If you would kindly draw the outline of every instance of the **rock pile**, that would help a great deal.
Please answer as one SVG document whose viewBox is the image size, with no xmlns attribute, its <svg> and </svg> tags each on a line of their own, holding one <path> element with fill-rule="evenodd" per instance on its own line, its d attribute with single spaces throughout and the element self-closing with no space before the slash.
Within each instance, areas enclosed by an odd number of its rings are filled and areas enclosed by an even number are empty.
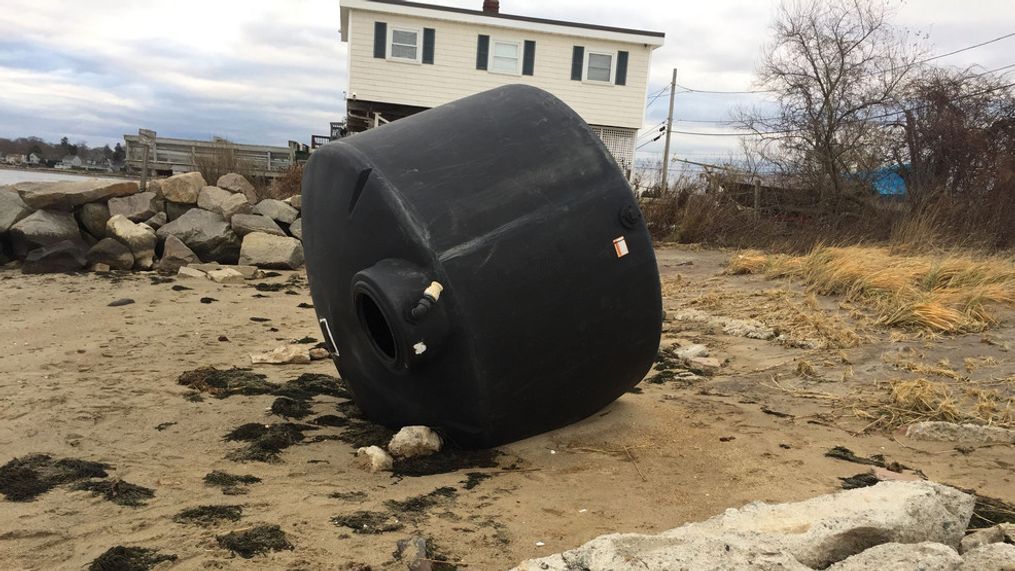
<svg viewBox="0 0 1015 571">
<path fill-rule="evenodd" d="M 85 269 L 152 270 L 169 275 L 188 265 L 202 263 L 243 264 L 262 268 L 293 269 L 303 266 L 302 231 L 299 195 L 285 201 L 266 199 L 258 201 L 253 185 L 235 172 L 220 177 L 212 187 L 199 172 L 191 172 L 152 182 L 148 192 L 140 192 L 135 181 L 88 180 L 53 182 L 28 182 L 0 187 L 0 265 L 19 259 L 24 273 L 68 272 Z"/>
<path fill-rule="evenodd" d="M 884 482 L 874 486 L 837 493 L 795 503 L 773 505 L 757 502 L 727 512 L 703 522 L 693 523 L 655 535 L 617 534 L 601 536 L 576 549 L 522 563 L 516 571 L 585 569 L 589 570 L 628 569 L 635 560 L 641 569 L 777 569 L 790 570 L 833 569 L 840 571 L 868 569 L 936 569 L 967 570 L 1009 569 L 1015 562 L 1015 546 L 1003 543 L 1005 527 L 983 533 L 974 541 L 963 537 L 973 512 L 976 498 L 950 487 L 924 481 Z"/>
</svg>

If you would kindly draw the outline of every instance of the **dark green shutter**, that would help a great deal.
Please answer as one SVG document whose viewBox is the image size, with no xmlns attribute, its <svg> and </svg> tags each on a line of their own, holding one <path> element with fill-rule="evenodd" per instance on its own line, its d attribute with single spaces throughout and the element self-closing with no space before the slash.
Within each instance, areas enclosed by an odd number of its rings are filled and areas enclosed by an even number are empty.
<svg viewBox="0 0 1015 571">
<path fill-rule="evenodd" d="M 477 49 L 476 69 L 481 70 L 488 70 L 489 48 L 489 43 L 490 39 L 488 35 L 479 35 Z"/>
<path fill-rule="evenodd" d="M 374 31 L 374 57 L 382 59 L 386 57 L 387 31 L 387 24 L 384 22 L 375 22 Z"/>
<path fill-rule="evenodd" d="M 530 41 L 526 40 L 524 46 L 522 72 L 523 75 L 531 76 L 534 75 L 534 62 L 536 45 L 534 41 Z"/>
<path fill-rule="evenodd" d="M 573 46 L 573 53 L 571 75 L 571 80 L 582 81 L 582 70 L 584 63 L 584 55 L 585 51 L 583 46 Z"/>
<path fill-rule="evenodd" d="M 435 37 L 435 30 L 431 28 L 423 28 L 423 41 L 422 64 L 434 64 Z"/>
<path fill-rule="evenodd" d="M 629 52 L 625 51 L 619 51 L 617 59 L 617 67 L 615 85 L 626 85 L 626 80 L 629 56 Z"/>
</svg>

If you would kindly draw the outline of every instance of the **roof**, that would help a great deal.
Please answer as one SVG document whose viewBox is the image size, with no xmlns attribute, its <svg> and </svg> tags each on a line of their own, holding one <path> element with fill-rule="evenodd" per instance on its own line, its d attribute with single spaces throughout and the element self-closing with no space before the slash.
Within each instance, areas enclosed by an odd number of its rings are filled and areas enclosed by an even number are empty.
<svg viewBox="0 0 1015 571">
<path fill-rule="evenodd" d="M 445 6 L 398 0 L 341 0 L 342 41 L 348 40 L 344 31 L 348 26 L 348 9 L 358 9 L 386 13 L 425 17 L 511 28 L 537 31 L 634 43 L 641 43 L 657 47 L 662 45 L 666 33 L 576 22 L 565 21 Z"/>
</svg>

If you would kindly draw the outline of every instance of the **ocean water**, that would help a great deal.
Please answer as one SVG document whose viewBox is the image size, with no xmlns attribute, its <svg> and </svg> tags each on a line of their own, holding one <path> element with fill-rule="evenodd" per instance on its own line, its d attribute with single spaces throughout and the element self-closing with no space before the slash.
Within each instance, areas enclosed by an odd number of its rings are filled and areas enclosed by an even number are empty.
<svg viewBox="0 0 1015 571">
<path fill-rule="evenodd" d="M 53 171 L 43 171 L 12 169 L 6 169 L 0 168 L 0 186 L 7 185 L 19 182 L 35 182 L 52 181 L 79 180 L 93 178 L 97 178 L 107 180 L 124 180 L 113 177 L 104 177 L 100 175 L 86 175 L 65 173 Z"/>
</svg>

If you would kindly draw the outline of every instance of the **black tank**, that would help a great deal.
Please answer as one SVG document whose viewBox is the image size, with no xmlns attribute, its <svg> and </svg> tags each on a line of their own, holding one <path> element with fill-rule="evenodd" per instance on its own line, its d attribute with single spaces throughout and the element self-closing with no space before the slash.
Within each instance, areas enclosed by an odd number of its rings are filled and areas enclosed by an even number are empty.
<svg viewBox="0 0 1015 571">
<path fill-rule="evenodd" d="M 537 88 L 517 85 L 489 90 L 329 144 L 316 151 L 306 165 L 303 181 L 303 237 L 311 291 L 322 332 L 334 351 L 336 365 L 366 417 L 387 426 L 428 425 L 462 447 L 489 447 L 567 425 L 596 412 L 639 382 L 650 368 L 658 348 L 662 315 L 659 279 L 651 241 L 628 182 L 601 141 L 572 109 L 555 97 Z"/>
</svg>

